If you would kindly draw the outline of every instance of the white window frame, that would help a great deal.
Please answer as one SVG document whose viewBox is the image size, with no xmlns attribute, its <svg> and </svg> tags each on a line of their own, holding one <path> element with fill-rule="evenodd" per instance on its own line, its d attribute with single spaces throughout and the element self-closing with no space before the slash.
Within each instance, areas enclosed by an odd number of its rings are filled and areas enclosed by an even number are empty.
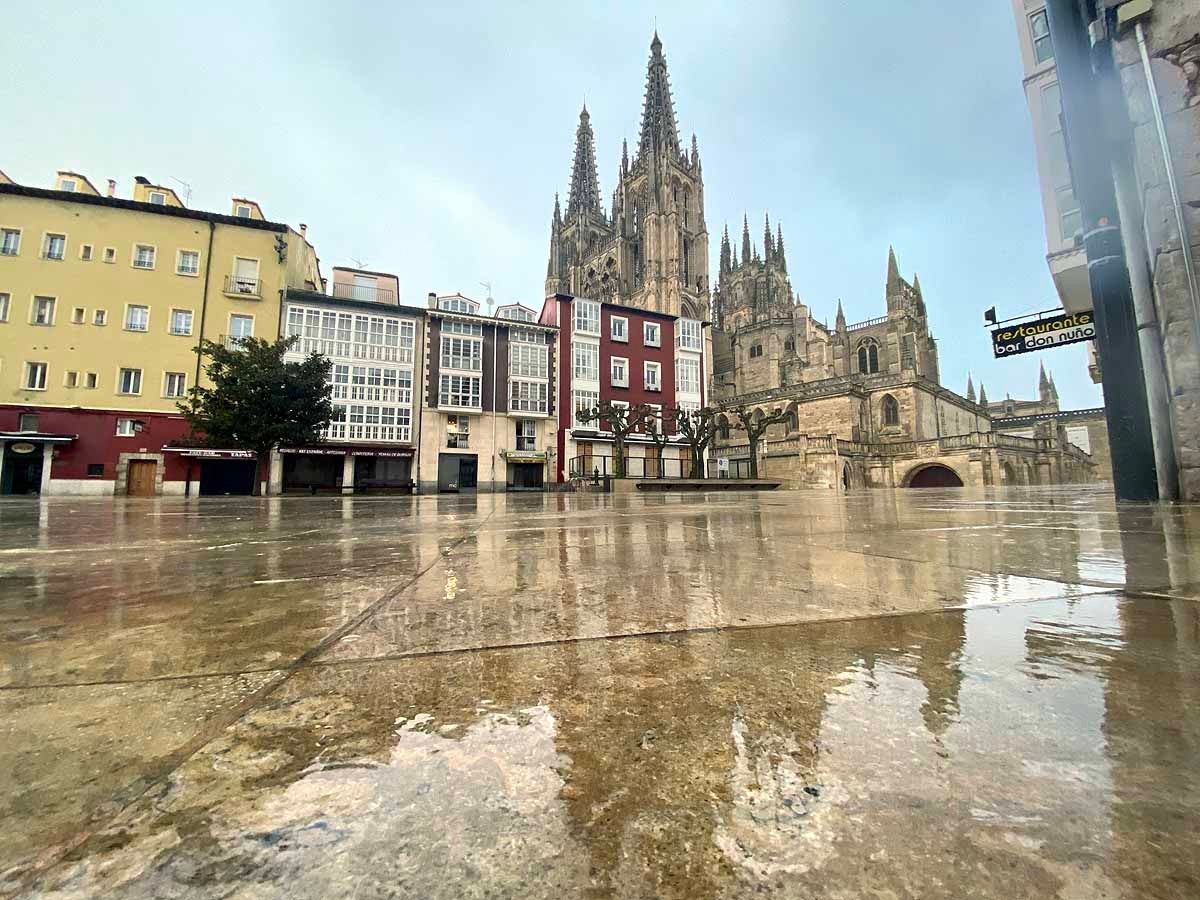
<svg viewBox="0 0 1200 900">
<path fill-rule="evenodd" d="M 30 312 L 30 324 L 40 327 L 49 327 L 55 324 L 57 309 L 57 297 L 44 295 L 35 295 L 32 300 Z M 49 301 L 49 316 L 48 321 L 42 322 L 37 321 L 39 304 L 39 300 L 44 300 Z"/>
<path fill-rule="evenodd" d="M 64 373 L 64 387 L 69 389 L 78 387 L 79 377 L 78 371 L 71 370 Z"/>
<path fill-rule="evenodd" d="M 181 399 L 186 395 L 187 387 L 187 373 L 183 372 L 164 372 L 163 385 L 163 397 L 170 399 Z M 171 392 L 172 382 L 173 378 L 178 380 L 179 384 L 179 388 L 178 392 Z"/>
<path fill-rule="evenodd" d="M 144 243 L 134 243 L 132 248 L 131 259 L 131 267 L 140 270 L 152 271 L 156 268 L 157 258 L 157 246 Z M 142 256 L 142 251 L 148 251 L 147 257 L 149 265 L 141 264 Z"/>
<path fill-rule="evenodd" d="M 470 449 L 471 423 L 471 417 L 467 415 L 459 415 L 454 414 L 446 416 L 446 448 L 451 449 Z"/>
<path fill-rule="evenodd" d="M 628 344 L 629 338 L 628 317 L 612 315 L 610 318 L 610 340 Z M 616 328 L 618 323 L 620 323 L 620 329 Z"/>
<path fill-rule="evenodd" d="M 549 390 L 548 383 L 544 381 L 521 379 L 512 379 L 510 383 L 509 396 L 509 411 L 514 412 L 533 413 L 543 415 L 548 414 L 549 396 Z"/>
<path fill-rule="evenodd" d="M 107 310 L 102 308 L 98 308 L 93 311 L 92 324 L 96 326 L 105 326 L 107 323 Z"/>
<path fill-rule="evenodd" d="M 643 388 L 647 391 L 656 391 L 661 392 L 663 388 L 661 371 L 662 367 L 660 362 L 652 361 L 644 361 L 643 368 Z M 654 373 L 653 386 L 651 382 L 651 372 Z"/>
<path fill-rule="evenodd" d="M 68 237 L 65 233 L 49 232 L 43 233 L 43 243 L 42 258 L 48 260 L 61 261 L 65 260 L 68 244 Z M 62 243 L 61 254 L 56 256 L 51 255 L 50 251 L 51 245 L 51 241 L 56 238 L 61 239 Z"/>
<path fill-rule="evenodd" d="M 18 228 L 0 227 L 0 255 L 9 256 L 19 256 L 23 230 Z M 10 236 L 15 236 L 15 239 L 10 242 Z"/>
<path fill-rule="evenodd" d="M 235 204 L 234 216 L 238 218 L 252 218 L 252 209 L 249 205 L 241 204 Z"/>
<path fill-rule="evenodd" d="M 629 362 L 628 358 L 614 356 L 610 358 L 610 382 L 613 387 L 629 387 Z M 621 374 L 618 377 L 618 366 L 621 370 Z"/>
<path fill-rule="evenodd" d="M 92 261 L 94 257 L 94 245 L 87 243 L 83 243 L 80 247 L 80 260 L 86 262 Z"/>
<path fill-rule="evenodd" d="M 573 333 L 578 334 L 585 334 L 599 336 L 601 324 L 601 305 L 598 301 L 576 298 L 573 303 Z"/>
<path fill-rule="evenodd" d="M 590 409 L 599 405 L 600 394 L 598 390 L 572 390 L 572 427 L 591 430 L 599 430 L 599 425 L 598 421 L 581 422 L 578 414 L 581 409 Z"/>
<path fill-rule="evenodd" d="M 539 344 L 510 341 L 509 375 L 513 377 L 525 378 L 544 379 L 548 377 L 548 349 L 545 344 Z"/>
<path fill-rule="evenodd" d="M 536 452 L 537 446 L 537 433 L 538 425 L 537 420 L 521 418 L 516 421 L 515 430 L 515 449 L 519 452 Z M 527 444 L 522 446 L 523 441 Z"/>
<path fill-rule="evenodd" d="M 1053 43 L 1048 24 L 1048 15 L 1044 7 L 1027 14 L 1027 21 L 1035 66 L 1039 66 L 1045 63 L 1053 61 L 1055 57 Z M 1050 46 L 1050 54 L 1043 59 L 1038 59 L 1038 44 L 1039 38 L 1034 28 L 1034 21 L 1039 17 L 1045 20 L 1046 32 L 1041 38 Z"/>
<path fill-rule="evenodd" d="M 449 373 L 439 373 L 438 407 L 482 410 L 482 375 L 476 375 Z"/>
<path fill-rule="evenodd" d="M 61 178 L 59 184 L 59 190 L 66 192 L 76 192 L 77 186 L 77 180 L 70 178 Z"/>
<path fill-rule="evenodd" d="M 171 308 L 169 316 L 168 327 L 169 334 L 175 336 L 189 336 L 193 333 L 194 321 L 194 310 L 185 308 Z M 186 330 L 176 330 L 176 314 L 183 313 L 188 316 Z"/>
<path fill-rule="evenodd" d="M 678 349 L 698 352 L 702 351 L 702 328 L 699 320 L 680 318 L 677 322 L 676 345 Z"/>
<path fill-rule="evenodd" d="M 145 333 L 149 331 L 150 323 L 150 306 L 142 304 L 126 304 L 123 320 L 123 330 L 131 332 L 141 333 Z M 143 327 L 135 327 L 132 317 L 135 310 L 143 310 L 145 315 Z"/>
<path fill-rule="evenodd" d="M 228 318 L 227 323 L 227 335 L 231 338 L 241 339 L 246 338 L 251 338 L 255 336 L 255 316 L 251 314 L 235 313 L 231 313 Z M 239 320 L 248 320 L 250 323 L 250 331 L 246 334 L 234 334 L 233 323 L 234 319 Z"/>
<path fill-rule="evenodd" d="M 484 346 L 482 338 L 466 337 L 444 333 L 440 339 L 440 368 L 455 371 L 482 372 Z"/>
<path fill-rule="evenodd" d="M 120 437 L 137 437 L 136 423 L 134 419 L 129 417 L 117 417 L 115 425 L 115 436 Z"/>
<path fill-rule="evenodd" d="M 676 380 L 675 386 L 676 394 L 700 395 L 700 359 L 691 357 L 684 356 L 675 358 Z M 685 377 L 685 370 L 694 377 Z"/>
<path fill-rule="evenodd" d="M 117 394 L 128 396 L 140 396 L 142 392 L 142 386 L 143 370 L 139 368 L 122 367 L 118 369 L 117 378 Z M 125 373 L 131 373 L 131 379 L 132 385 L 137 390 L 125 390 Z"/>
<path fill-rule="evenodd" d="M 643 345 L 649 347 L 661 347 L 661 339 L 662 331 L 660 323 L 645 321 L 643 324 Z"/>
<path fill-rule="evenodd" d="M 148 202 L 153 205 L 166 205 L 166 192 L 152 190 L 148 192 Z"/>
<path fill-rule="evenodd" d="M 11 294 L 7 292 L 0 292 L 0 323 L 7 323 L 9 319 L 11 307 Z"/>
<path fill-rule="evenodd" d="M 600 344 L 588 342 L 576 342 L 573 347 L 572 358 L 573 380 L 599 384 L 600 376 Z"/>
<path fill-rule="evenodd" d="M 23 382 L 23 390 L 45 391 L 48 381 L 48 374 L 49 368 L 47 362 L 31 361 L 25 362 L 25 370 Z M 35 372 L 40 373 L 40 377 L 37 378 L 33 377 Z"/>
<path fill-rule="evenodd" d="M 117 249 L 114 247 L 105 247 L 102 259 L 106 264 L 115 264 L 117 257 Z"/>
<path fill-rule="evenodd" d="M 187 277 L 199 277 L 200 271 L 200 267 L 201 251 L 195 249 L 185 248 L 177 249 L 176 274 Z M 182 264 L 185 254 L 192 254 L 195 258 L 196 265 L 194 270 L 183 269 Z"/>
<path fill-rule="evenodd" d="M 74 307 L 72 311 L 72 324 L 85 324 L 86 320 L 86 309 L 83 307 Z"/>
</svg>

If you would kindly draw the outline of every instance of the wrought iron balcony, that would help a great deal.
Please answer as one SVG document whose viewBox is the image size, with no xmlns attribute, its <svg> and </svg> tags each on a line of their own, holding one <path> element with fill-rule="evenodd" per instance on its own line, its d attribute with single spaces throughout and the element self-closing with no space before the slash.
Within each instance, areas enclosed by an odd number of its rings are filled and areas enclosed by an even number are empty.
<svg viewBox="0 0 1200 900">
<path fill-rule="evenodd" d="M 392 290 L 375 286 L 362 285 L 334 282 L 333 287 L 333 296 L 337 298 L 390 304 L 394 302 L 395 295 Z"/>
<path fill-rule="evenodd" d="M 227 349 L 233 351 L 241 351 L 245 349 L 242 341 L 254 337 L 251 335 L 245 336 L 221 335 L 219 342 Z"/>
<path fill-rule="evenodd" d="M 256 299 L 260 299 L 262 282 L 257 278 L 250 278 L 234 275 L 226 275 L 224 286 L 224 293 L 228 295 Z"/>
</svg>

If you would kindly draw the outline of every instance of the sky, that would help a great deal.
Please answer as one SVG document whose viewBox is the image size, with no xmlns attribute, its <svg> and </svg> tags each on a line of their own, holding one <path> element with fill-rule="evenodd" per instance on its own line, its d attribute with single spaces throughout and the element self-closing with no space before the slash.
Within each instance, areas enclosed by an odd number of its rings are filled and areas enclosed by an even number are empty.
<svg viewBox="0 0 1200 900">
<path fill-rule="evenodd" d="M 566 197 L 579 109 L 586 100 L 595 133 L 602 196 L 612 198 L 622 139 L 637 142 L 650 42 L 656 26 L 664 44 L 682 142 L 697 134 L 703 165 L 711 276 L 715 282 L 722 227 L 739 239 L 743 214 L 760 243 L 764 212 L 783 228 L 792 285 L 817 318 L 832 322 L 839 297 L 850 323 L 882 315 L 888 245 L 894 245 L 902 275 L 919 274 L 946 386 L 963 393 L 969 371 L 991 399 L 1036 397 L 1039 362 L 1052 371 L 1065 409 L 1100 405 L 1082 344 L 1003 360 L 993 360 L 982 312 L 994 304 L 1003 318 L 1059 305 L 1044 259 L 1046 239 L 1012 6 L 1003 0 L 970 3 L 968 12 L 948 15 L 944 0 L 890 0 L 705 3 L 239 3 L 117 2 L 90 6 L 50 0 L 7 9 L 0 39 L 0 102 L 10 140 L 0 141 L 0 168 L 19 183 L 50 188 L 58 168 L 79 170 L 101 188 L 112 177 L 127 198 L 136 174 L 178 188 L 192 207 L 227 213 L 233 195 L 257 199 L 269 219 L 307 227 L 326 273 L 337 264 L 397 273 L 403 302 L 420 306 L 429 291 L 487 297 L 541 308 L 554 192 Z"/>
</svg>

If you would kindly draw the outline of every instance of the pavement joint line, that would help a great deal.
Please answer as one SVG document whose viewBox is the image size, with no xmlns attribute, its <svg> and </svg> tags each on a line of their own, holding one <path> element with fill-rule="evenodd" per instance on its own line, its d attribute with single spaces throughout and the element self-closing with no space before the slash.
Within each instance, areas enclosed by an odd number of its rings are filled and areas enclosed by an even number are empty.
<svg viewBox="0 0 1200 900">
<path fill-rule="evenodd" d="M 348 634 L 362 625 L 389 602 L 414 584 L 478 532 L 495 513 L 494 507 L 477 525 L 440 549 L 429 563 L 402 583 L 386 591 L 357 615 L 327 635 L 286 666 L 276 669 L 279 673 L 236 705 L 209 718 L 190 739 L 174 751 L 151 762 L 146 772 L 124 788 L 116 791 L 112 798 L 120 807 L 88 823 L 73 837 L 46 851 L 18 878 L 12 890 L 2 895 L 6 898 L 16 897 L 39 877 L 89 840 L 100 830 L 115 821 L 154 786 L 162 782 L 202 748 L 264 701 L 288 680 Z"/>
</svg>

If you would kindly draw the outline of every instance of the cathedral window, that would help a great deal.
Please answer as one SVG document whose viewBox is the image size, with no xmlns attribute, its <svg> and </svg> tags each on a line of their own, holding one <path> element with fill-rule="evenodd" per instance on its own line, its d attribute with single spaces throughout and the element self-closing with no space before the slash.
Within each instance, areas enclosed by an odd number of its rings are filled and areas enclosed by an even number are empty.
<svg viewBox="0 0 1200 900">
<path fill-rule="evenodd" d="M 682 249 L 681 262 L 682 278 L 685 283 L 690 279 L 690 267 L 689 263 L 690 253 L 690 243 L 686 238 L 682 240 Z"/>
<path fill-rule="evenodd" d="M 878 353 L 878 347 L 873 344 L 868 348 L 869 364 L 869 371 L 876 374 L 879 370 Z"/>
<path fill-rule="evenodd" d="M 752 358 L 757 358 L 763 356 L 763 349 L 761 344 L 756 343 L 750 346 L 749 355 Z"/>
<path fill-rule="evenodd" d="M 730 424 L 727 418 L 723 414 L 718 421 L 718 435 L 721 440 L 728 441 L 731 435 Z"/>
<path fill-rule="evenodd" d="M 895 398 L 889 394 L 885 394 L 881 402 L 881 419 L 884 426 L 899 426 L 899 405 Z"/>
<path fill-rule="evenodd" d="M 863 342 L 859 347 L 857 354 L 858 360 L 858 369 L 861 374 L 873 374 L 879 372 L 879 360 L 878 345 L 872 340 L 868 340 Z"/>
<path fill-rule="evenodd" d="M 795 349 L 795 344 L 793 339 L 789 337 L 785 340 L 784 347 L 784 351 L 789 354 L 793 353 Z"/>
</svg>

